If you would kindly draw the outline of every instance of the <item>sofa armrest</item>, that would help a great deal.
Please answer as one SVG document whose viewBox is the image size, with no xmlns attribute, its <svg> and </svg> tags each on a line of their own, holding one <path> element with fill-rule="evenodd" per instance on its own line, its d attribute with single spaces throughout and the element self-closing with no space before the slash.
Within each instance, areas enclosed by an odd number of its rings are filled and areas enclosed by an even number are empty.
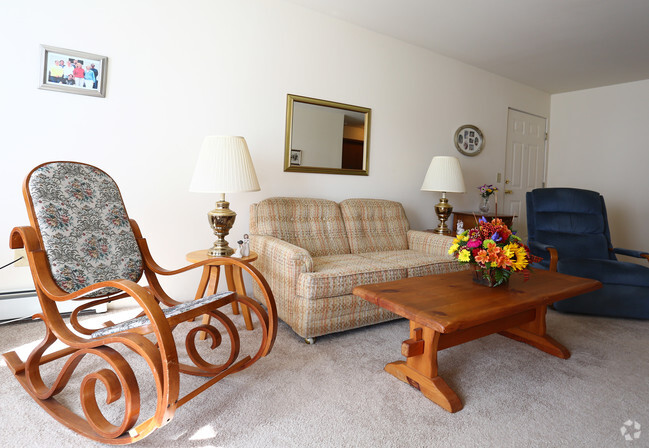
<svg viewBox="0 0 649 448">
<path fill-rule="evenodd" d="M 409 230 L 407 234 L 409 249 L 418 251 L 433 255 L 449 255 L 448 251 L 453 242 L 454 238 L 449 236 L 442 235 L 424 231 Z"/>
<path fill-rule="evenodd" d="M 273 266 L 269 266 L 270 269 L 274 266 L 283 270 L 291 269 L 297 272 L 311 272 L 313 269 L 313 261 L 309 251 L 275 237 L 264 235 L 256 235 L 252 234 L 250 238 L 250 246 L 252 251 L 257 252 L 260 260 L 271 262 Z"/>
<path fill-rule="evenodd" d="M 278 310 L 279 317 L 286 321 L 286 314 L 291 307 L 291 303 L 296 296 L 298 277 L 304 272 L 313 272 L 313 260 L 309 252 L 302 248 L 271 236 L 251 234 L 250 239 L 250 249 L 258 254 L 258 259 L 252 263 L 262 274 L 267 281 L 274 295 Z M 255 296 L 259 292 L 255 287 Z"/>
</svg>

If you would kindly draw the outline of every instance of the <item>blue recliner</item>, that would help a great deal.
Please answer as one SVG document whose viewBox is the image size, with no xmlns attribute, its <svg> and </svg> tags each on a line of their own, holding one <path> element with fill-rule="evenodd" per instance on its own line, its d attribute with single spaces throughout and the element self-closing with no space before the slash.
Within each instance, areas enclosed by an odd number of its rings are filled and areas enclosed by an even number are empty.
<svg viewBox="0 0 649 448">
<path fill-rule="evenodd" d="M 618 261 L 615 254 L 649 259 L 649 253 L 612 247 L 604 199 L 598 192 L 572 188 L 545 188 L 534 190 L 526 194 L 527 207 L 528 244 L 533 254 L 544 258 L 538 267 L 556 270 L 561 273 L 600 280 L 603 285 L 602 289 L 554 303 L 554 308 L 563 312 L 630 318 L 649 319 L 649 268 L 638 264 Z"/>
</svg>

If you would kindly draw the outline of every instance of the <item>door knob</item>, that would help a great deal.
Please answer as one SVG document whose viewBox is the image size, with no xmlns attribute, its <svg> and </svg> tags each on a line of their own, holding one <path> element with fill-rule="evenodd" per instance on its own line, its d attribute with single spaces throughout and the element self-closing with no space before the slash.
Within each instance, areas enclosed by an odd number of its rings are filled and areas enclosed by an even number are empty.
<svg viewBox="0 0 649 448">
<path fill-rule="evenodd" d="M 505 192 L 503 193 L 507 194 L 511 194 L 514 192 L 511 190 L 505 190 Z"/>
<path fill-rule="evenodd" d="M 510 184 L 511 182 L 511 180 L 507 180 L 509 179 L 505 180 L 505 184 Z"/>
</svg>

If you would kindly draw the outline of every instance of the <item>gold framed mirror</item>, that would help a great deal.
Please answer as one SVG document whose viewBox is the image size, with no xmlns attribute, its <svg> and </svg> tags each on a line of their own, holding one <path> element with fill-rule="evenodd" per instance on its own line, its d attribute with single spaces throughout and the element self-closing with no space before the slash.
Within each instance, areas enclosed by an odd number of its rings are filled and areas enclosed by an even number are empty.
<svg viewBox="0 0 649 448">
<path fill-rule="evenodd" d="M 371 109 L 363 107 L 306 97 L 288 94 L 287 103 L 284 171 L 335 174 L 368 175 L 370 121 Z"/>
</svg>

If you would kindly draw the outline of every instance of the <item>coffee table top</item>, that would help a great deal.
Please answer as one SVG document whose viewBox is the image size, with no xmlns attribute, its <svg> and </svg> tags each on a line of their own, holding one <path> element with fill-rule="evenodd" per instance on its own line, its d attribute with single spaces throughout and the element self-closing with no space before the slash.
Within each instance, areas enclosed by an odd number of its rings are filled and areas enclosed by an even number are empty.
<svg viewBox="0 0 649 448">
<path fill-rule="evenodd" d="M 585 293 L 601 288 L 601 282 L 594 280 L 536 269 L 528 281 L 524 283 L 522 275 L 514 274 L 510 277 L 509 285 L 491 288 L 476 284 L 472 281 L 473 271 L 464 271 L 420 277 L 415 277 L 389 282 L 354 287 L 353 294 L 408 319 L 419 323 L 442 333 L 447 333 L 461 329 L 468 328 L 503 317 Z"/>
</svg>

